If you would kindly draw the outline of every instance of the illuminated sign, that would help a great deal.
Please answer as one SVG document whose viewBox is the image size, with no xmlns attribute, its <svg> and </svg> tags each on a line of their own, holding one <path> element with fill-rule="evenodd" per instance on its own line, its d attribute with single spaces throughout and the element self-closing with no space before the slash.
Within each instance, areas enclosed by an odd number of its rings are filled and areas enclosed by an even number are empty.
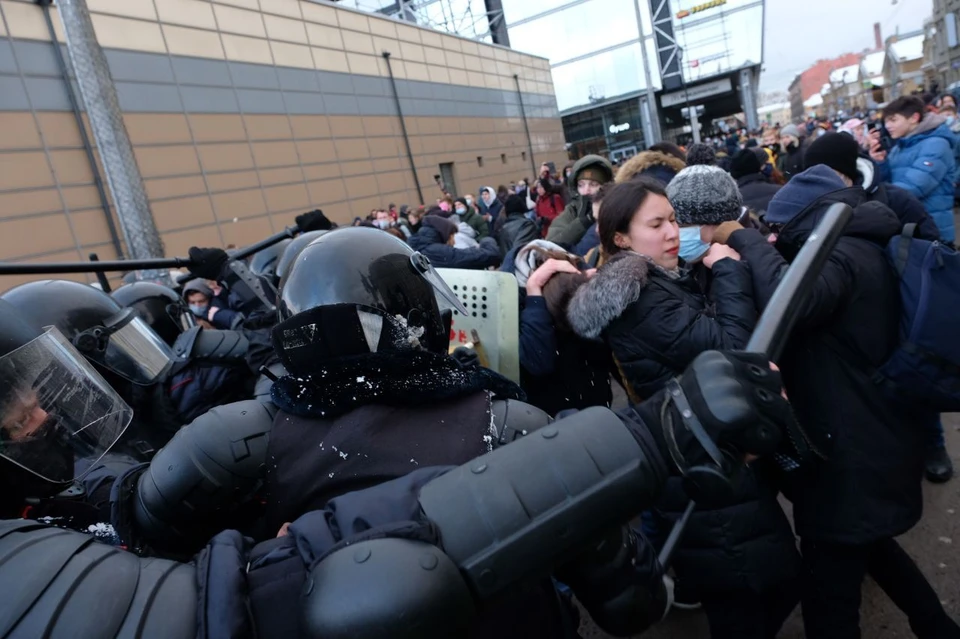
<svg viewBox="0 0 960 639">
<path fill-rule="evenodd" d="M 682 19 L 691 15 L 713 8 L 727 4 L 727 0 L 711 0 L 711 1 L 696 5 L 688 10 L 681 10 L 676 14 L 677 19 Z"/>
<path fill-rule="evenodd" d="M 629 123 L 618 124 L 611 124 L 609 127 L 609 132 L 612 134 L 616 134 L 627 131 L 631 128 Z"/>
</svg>

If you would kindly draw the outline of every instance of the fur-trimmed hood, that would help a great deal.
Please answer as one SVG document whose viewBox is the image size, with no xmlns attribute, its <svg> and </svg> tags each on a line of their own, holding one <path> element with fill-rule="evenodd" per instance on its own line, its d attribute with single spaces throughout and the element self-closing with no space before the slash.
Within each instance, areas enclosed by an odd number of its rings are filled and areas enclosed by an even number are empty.
<svg viewBox="0 0 960 639">
<path fill-rule="evenodd" d="M 622 252 L 613 257 L 603 265 L 591 279 L 580 287 L 570 301 L 567 312 L 567 318 L 573 331 L 582 338 L 596 339 L 609 324 L 622 315 L 628 306 L 637 300 L 649 280 L 649 272 L 652 267 L 648 259 L 638 254 L 630 252 Z"/>
<path fill-rule="evenodd" d="M 668 171 L 674 175 L 686 167 L 685 163 L 676 157 L 657 151 L 644 151 L 631 158 L 620 167 L 615 177 L 615 183 L 623 183 L 629 181 L 637 175 L 655 168 Z"/>
</svg>

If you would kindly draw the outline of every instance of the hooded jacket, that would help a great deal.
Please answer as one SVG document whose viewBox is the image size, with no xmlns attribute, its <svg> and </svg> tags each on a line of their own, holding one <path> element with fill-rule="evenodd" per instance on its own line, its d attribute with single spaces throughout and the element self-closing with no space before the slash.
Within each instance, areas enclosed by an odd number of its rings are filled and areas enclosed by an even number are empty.
<svg viewBox="0 0 960 639">
<path fill-rule="evenodd" d="M 885 162 L 878 164 L 883 180 L 909 192 L 919 199 L 938 226 L 941 238 L 947 242 L 953 242 L 955 238 L 953 215 L 955 166 L 953 151 L 957 139 L 946 124 L 946 118 L 928 112 L 911 134 L 896 141 Z"/>
<path fill-rule="evenodd" d="M 581 337 L 602 337 L 612 352 L 633 402 L 650 397 L 688 366 L 698 354 L 711 349 L 742 349 L 747 343 L 756 319 L 748 264 L 728 258 L 713 264 L 713 282 L 709 298 L 703 294 L 690 272 L 675 280 L 636 253 L 623 253 L 613 256 L 588 283 L 581 286 L 571 302 L 567 315 L 573 328 Z M 789 524 L 776 501 L 774 492 L 748 471 L 731 501 L 718 508 L 696 510 L 675 556 L 675 566 L 681 579 L 695 588 L 715 592 L 729 588 L 748 589 L 758 592 L 795 577 L 799 562 Z M 669 523 L 679 518 L 689 500 L 677 478 L 668 481 L 667 489 L 655 513 L 658 522 L 656 534 L 669 532 Z"/>
<path fill-rule="evenodd" d="M 592 210 L 589 201 L 579 195 L 576 186 L 576 177 L 579 172 L 588 167 L 593 166 L 599 167 L 610 175 L 612 180 L 614 173 L 613 168 L 609 161 L 599 155 L 587 155 L 575 163 L 568 182 L 568 187 L 572 195 L 562 213 L 553 220 L 548 231 L 546 239 L 570 249 L 579 242 L 592 224 Z"/>
<path fill-rule="evenodd" d="M 683 161 L 674 156 L 657 151 L 644 151 L 627 160 L 617 172 L 615 180 L 617 184 L 629 181 L 639 174 L 655 178 L 666 186 L 686 165 Z"/>
<path fill-rule="evenodd" d="M 458 223 L 458 229 L 455 235 L 455 242 L 454 247 L 458 249 L 475 248 L 479 246 L 477 239 L 477 231 L 467 223 L 463 221 Z"/>
<path fill-rule="evenodd" d="M 423 225 L 419 231 L 408 240 L 409 245 L 415 250 L 420 252 L 428 258 L 435 267 L 446 268 L 481 269 L 497 265 L 500 260 L 500 253 L 496 242 L 491 238 L 484 238 L 476 248 L 458 249 L 445 243 L 439 231 L 427 225 Z"/>
<path fill-rule="evenodd" d="M 475 239 L 478 241 L 490 235 L 490 226 L 484 218 L 476 210 L 473 206 L 467 205 L 465 213 L 459 215 L 461 222 L 468 224 L 475 232 Z"/>
<path fill-rule="evenodd" d="M 885 256 L 883 247 L 902 227 L 892 209 L 878 202 L 869 202 L 862 188 L 852 186 L 814 197 L 781 228 L 775 248 L 758 233 L 749 229 L 734 231 L 728 242 L 750 265 L 758 311 L 769 302 L 783 273 L 831 203 L 842 202 L 854 207 L 854 215 L 820 275 L 808 302 L 800 309 L 791 339 L 780 361 L 786 390 L 802 427 L 826 459 L 813 462 L 791 474 L 797 484 L 790 488 L 797 533 L 804 538 L 854 546 L 900 535 L 918 523 L 922 508 L 921 477 L 925 433 L 916 406 L 907 409 L 894 403 L 872 379 L 863 362 L 875 367 L 884 362 L 898 342 L 900 297 L 897 279 Z M 855 363 L 848 353 L 857 353 Z M 778 206 L 774 198 L 770 210 Z"/>
<path fill-rule="evenodd" d="M 497 190 L 492 187 L 484 186 L 478 192 L 476 203 L 484 215 L 489 214 L 493 219 L 491 222 L 495 221 L 496 219 L 503 210 L 503 202 L 500 201 L 497 195 Z M 491 195 L 491 199 L 489 205 L 483 201 L 482 193 L 483 189 L 487 189 Z"/>
</svg>

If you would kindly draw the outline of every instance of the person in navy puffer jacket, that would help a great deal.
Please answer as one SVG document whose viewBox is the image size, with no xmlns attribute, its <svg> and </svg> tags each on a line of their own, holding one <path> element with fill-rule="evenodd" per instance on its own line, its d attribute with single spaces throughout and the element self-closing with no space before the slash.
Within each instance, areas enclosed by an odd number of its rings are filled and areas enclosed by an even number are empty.
<svg viewBox="0 0 960 639">
<path fill-rule="evenodd" d="M 881 148 L 879 131 L 872 132 L 870 155 L 878 164 L 883 180 L 908 191 L 920 199 L 927 211 L 937 224 L 942 241 L 953 243 L 955 239 L 953 212 L 954 192 L 953 178 L 955 173 L 953 152 L 955 137 L 947 125 L 944 116 L 925 112 L 923 101 L 915 96 L 904 96 L 891 102 L 883 111 L 885 125 L 894 141 L 894 147 L 887 152 Z"/>
</svg>

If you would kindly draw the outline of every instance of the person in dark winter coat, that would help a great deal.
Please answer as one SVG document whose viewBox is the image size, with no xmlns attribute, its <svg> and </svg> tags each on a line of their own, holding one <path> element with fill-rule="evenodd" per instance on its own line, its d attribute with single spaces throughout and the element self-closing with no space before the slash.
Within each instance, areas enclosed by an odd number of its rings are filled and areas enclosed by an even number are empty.
<svg viewBox="0 0 960 639">
<path fill-rule="evenodd" d="M 503 209 L 503 203 L 498 199 L 496 190 L 489 186 L 485 186 L 480 189 L 479 194 L 480 199 L 477 203 L 479 207 L 481 214 L 487 219 L 488 223 L 493 224 Z"/>
<path fill-rule="evenodd" d="M 895 185 L 879 182 L 879 173 L 869 158 L 860 157 L 859 146 L 851 136 L 841 133 L 827 133 L 810 145 L 805 157 L 810 167 L 822 164 L 834 170 L 846 186 L 860 185 L 866 192 L 868 201 L 877 202 L 890 207 L 898 217 L 901 224 L 916 224 L 915 236 L 930 241 L 940 240 L 938 227 L 919 200 L 909 192 Z M 946 448 L 941 418 L 931 418 L 926 426 L 929 438 L 925 462 L 925 475 L 931 482 L 940 483 L 948 481 L 953 475 L 953 465 Z"/>
<path fill-rule="evenodd" d="M 538 225 L 526 216 L 527 210 L 525 200 L 518 195 L 514 195 L 507 198 L 504 209 L 504 213 L 497 220 L 495 230 L 501 258 L 502 259 L 513 249 L 524 245 L 536 239 L 540 236 Z"/>
<path fill-rule="evenodd" d="M 243 323 L 243 315 L 239 312 L 230 308 L 231 304 L 227 290 L 214 282 L 209 282 L 196 278 L 184 284 L 183 295 L 192 313 L 197 319 L 208 323 L 209 327 L 222 330 L 234 330 Z M 217 287 L 216 291 L 211 287 L 211 283 Z"/>
<path fill-rule="evenodd" d="M 872 131 L 870 155 L 878 164 L 882 179 L 908 191 L 920 199 L 929 214 L 934 218 L 943 240 L 952 243 L 955 239 L 954 219 L 953 214 L 955 169 L 953 151 L 956 140 L 942 115 L 925 112 L 923 101 L 914 96 L 905 96 L 893 101 L 884 108 L 884 123 L 894 141 L 894 148 L 888 152 L 881 150 L 878 131 Z"/>
<path fill-rule="evenodd" d="M 599 189 L 604 184 L 612 181 L 614 173 L 612 165 L 605 158 L 595 155 L 587 155 L 575 163 L 570 174 L 569 187 L 574 196 L 568 200 L 563 212 L 552 222 L 546 239 L 569 249 L 576 245 L 595 221 L 592 216 L 592 209 L 590 199 Z"/>
<path fill-rule="evenodd" d="M 556 244 L 541 239 L 526 245 L 517 253 L 513 272 L 520 286 L 521 304 L 519 346 L 521 369 L 521 386 L 527 395 L 527 401 L 551 415 L 570 409 L 582 409 L 592 406 L 609 406 L 612 400 L 609 375 L 613 367 L 609 354 L 600 342 L 580 338 L 572 332 L 566 318 L 567 307 L 574 292 L 587 278 L 574 263 L 583 263 Z"/>
<path fill-rule="evenodd" d="M 455 200 L 455 205 L 454 212 L 458 217 L 460 222 L 468 224 L 476 233 L 475 239 L 479 242 L 482 239 L 490 236 L 490 226 L 478 212 L 473 207 L 468 205 L 465 198 L 460 197 Z"/>
<path fill-rule="evenodd" d="M 900 405 L 874 383 L 864 363 L 874 368 L 885 360 L 899 341 L 899 286 L 885 258 L 883 245 L 901 230 L 901 223 L 887 205 L 869 201 L 861 187 L 847 187 L 831 169 L 819 164 L 795 177 L 772 200 L 765 219 L 778 229 L 775 247 L 758 233 L 731 223 L 719 226 L 713 239 L 727 243 L 750 263 L 758 311 L 768 303 L 784 271 L 811 234 L 825 209 L 837 201 L 854 207 L 854 215 L 822 271 L 808 302 L 799 310 L 796 329 L 780 362 L 787 390 L 799 420 L 822 457 L 794 473 L 786 491 L 791 499 L 805 566 L 803 612 L 807 637 L 860 638 L 859 619 L 861 583 L 868 572 L 908 617 L 918 638 L 960 637 L 960 630 L 942 609 L 937 594 L 893 538 L 910 530 L 920 519 L 922 508 L 921 479 L 925 433 L 915 425 L 918 407 Z"/>
<path fill-rule="evenodd" d="M 743 149 L 733 157 L 731 163 L 730 174 L 736 181 L 743 199 L 743 204 L 750 210 L 761 216 L 765 212 L 769 202 L 779 189 L 778 185 L 772 183 L 769 178 L 761 173 L 766 157 L 766 152 L 759 148 Z"/>
<path fill-rule="evenodd" d="M 782 173 L 787 181 L 804 170 L 804 152 L 801 138 L 800 129 L 795 125 L 791 124 L 782 128 L 780 132 L 780 143 L 782 152 L 778 157 L 777 169 Z"/>
<path fill-rule="evenodd" d="M 482 239 L 477 248 L 457 249 L 451 244 L 457 231 L 457 225 L 450 220 L 438 215 L 427 215 L 423 220 L 421 229 L 408 240 L 409 245 L 427 257 L 436 268 L 446 268 L 481 269 L 497 265 L 501 258 L 496 241 L 489 237 Z"/>
<path fill-rule="evenodd" d="M 842 133 L 826 133 L 810 145 L 805 154 L 806 169 L 819 165 L 825 165 L 833 169 L 848 186 L 859 185 L 867 193 L 869 201 L 877 201 L 891 208 L 903 224 L 913 223 L 917 225 L 916 236 L 930 241 L 941 240 L 939 230 L 934 220 L 926 211 L 921 201 L 908 191 L 892 184 L 883 182 L 875 164 L 861 152 L 859 145 L 852 136 Z"/>
<path fill-rule="evenodd" d="M 718 223 L 739 217 L 742 202 L 733 179 L 718 167 L 697 165 L 680 171 L 666 192 L 653 179 L 640 177 L 612 189 L 603 199 L 600 232 L 604 248 L 612 257 L 574 297 L 567 315 L 575 331 L 583 338 L 602 337 L 612 352 L 632 402 L 651 396 L 701 352 L 714 347 L 744 348 L 756 320 L 749 269 L 735 252 L 723 252 L 718 245 L 710 245 L 710 234 Z M 799 600 L 795 580 L 799 564 L 789 524 L 776 500 L 776 492 L 747 470 L 742 483 L 730 501 L 695 513 L 673 562 L 681 583 L 701 595 L 714 639 L 772 638 Z M 678 480 L 671 483 L 650 521 L 655 524 L 650 533 L 661 542 L 688 502 Z M 707 295 L 692 272 L 678 265 L 678 250 L 713 272 L 712 285 Z M 678 229 L 676 210 L 693 234 Z M 675 207 L 665 196 L 674 196 Z"/>
</svg>

